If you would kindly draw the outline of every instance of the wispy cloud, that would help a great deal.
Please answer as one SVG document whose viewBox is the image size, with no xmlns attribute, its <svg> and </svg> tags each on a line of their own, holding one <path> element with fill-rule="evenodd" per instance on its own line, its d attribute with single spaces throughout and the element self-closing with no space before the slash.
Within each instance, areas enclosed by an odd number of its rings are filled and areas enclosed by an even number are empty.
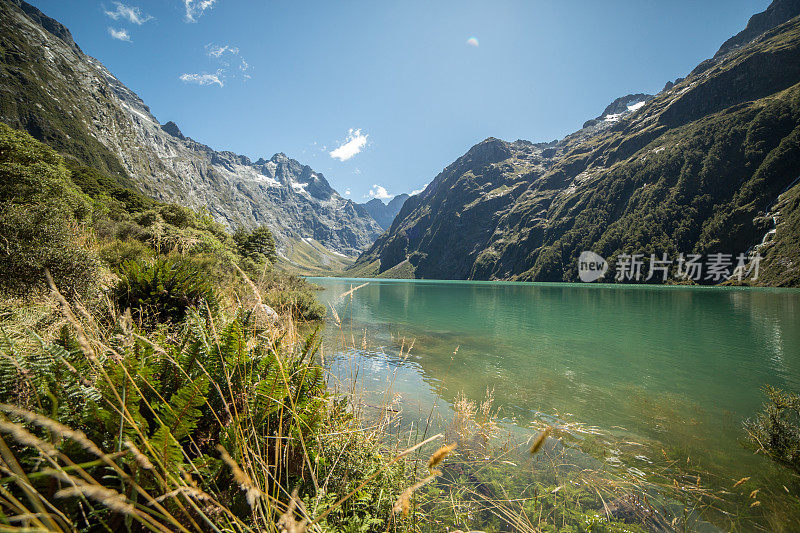
<svg viewBox="0 0 800 533">
<path fill-rule="evenodd" d="M 131 42 L 130 35 L 126 29 L 116 29 L 112 27 L 108 27 L 108 31 L 111 37 L 118 40 L 127 42 Z"/>
<path fill-rule="evenodd" d="M 345 196 L 349 196 L 351 195 L 351 191 L 348 187 L 345 191 Z"/>
<path fill-rule="evenodd" d="M 184 0 L 184 2 L 186 13 L 186 22 L 196 22 L 197 18 L 203 14 L 208 9 L 212 8 L 215 4 L 217 0 Z"/>
<path fill-rule="evenodd" d="M 218 64 L 218 73 L 229 73 L 231 78 L 235 78 L 240 75 L 244 82 L 252 78 L 248 71 L 252 68 L 245 59 L 240 54 L 240 48 L 227 44 L 221 44 L 209 43 L 205 45 L 206 55 Z"/>
<path fill-rule="evenodd" d="M 362 133 L 360 129 L 349 129 L 347 138 L 344 143 L 337 148 L 329 152 L 330 156 L 341 161 L 345 161 L 350 159 L 354 156 L 361 152 L 366 145 L 368 136 L 367 134 Z"/>
<path fill-rule="evenodd" d="M 205 46 L 207 53 L 210 57 L 219 58 L 227 52 L 233 55 L 239 55 L 239 48 L 226 45 L 217 45 L 210 43 Z"/>
<path fill-rule="evenodd" d="M 104 10 L 105 14 L 114 20 L 126 20 L 133 24 L 140 25 L 154 18 L 148 14 L 144 14 L 139 7 L 127 5 L 121 2 L 113 2 L 117 9 L 113 10 Z"/>
<path fill-rule="evenodd" d="M 251 67 L 244 58 L 240 58 L 240 63 L 238 67 L 244 81 L 251 79 L 252 77 L 248 72 Z"/>
<path fill-rule="evenodd" d="M 375 183 L 372 188 L 368 193 L 369 197 L 384 200 L 393 198 L 394 195 L 389 194 L 385 187 L 381 186 Z"/>
<path fill-rule="evenodd" d="M 216 84 L 223 88 L 224 84 L 221 76 L 223 72 L 219 71 L 215 74 L 201 73 L 203 74 L 195 73 L 185 73 L 178 77 L 180 80 L 186 83 L 191 83 L 203 86 Z"/>
</svg>

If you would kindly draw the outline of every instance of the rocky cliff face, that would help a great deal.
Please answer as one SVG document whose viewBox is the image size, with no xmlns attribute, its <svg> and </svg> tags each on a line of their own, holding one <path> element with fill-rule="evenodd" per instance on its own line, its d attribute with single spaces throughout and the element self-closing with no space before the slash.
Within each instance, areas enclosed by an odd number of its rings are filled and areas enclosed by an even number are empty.
<svg viewBox="0 0 800 533">
<path fill-rule="evenodd" d="M 384 230 L 389 228 L 401 209 L 406 200 L 410 197 L 408 194 L 401 194 L 396 196 L 386 205 L 382 200 L 375 198 L 363 204 L 361 204 L 369 214 Z"/>
<path fill-rule="evenodd" d="M 353 272 L 383 276 L 410 275 L 421 278 L 479 279 L 512 279 L 536 281 L 577 281 L 577 258 L 582 250 L 592 250 L 608 258 L 623 253 L 742 253 L 762 243 L 762 284 L 800 285 L 800 226 L 787 221 L 800 219 L 800 27 L 796 2 L 777 0 L 764 16 L 751 19 L 750 31 L 723 46 L 724 51 L 696 68 L 687 78 L 670 84 L 658 95 L 630 95 L 613 102 L 598 118 L 588 121 L 582 129 L 560 141 L 550 143 L 510 142 L 490 138 L 472 148 L 435 178 L 423 193 L 408 200 L 390 229 L 354 265 Z"/>
<path fill-rule="evenodd" d="M 319 173 L 282 154 L 252 162 L 247 157 L 228 152 L 218 151 L 183 135 L 176 124 L 168 122 L 162 126 L 142 100 L 95 59 L 83 54 L 65 27 L 21 0 L 0 0 L 0 120 L 30 133 L 64 153 L 116 176 L 121 182 L 139 189 L 156 199 L 208 210 L 218 220 L 232 227 L 267 224 L 275 233 L 280 244 L 303 238 L 312 238 L 340 254 L 355 255 L 371 244 L 382 230 L 361 206 L 341 197 Z"/>
</svg>

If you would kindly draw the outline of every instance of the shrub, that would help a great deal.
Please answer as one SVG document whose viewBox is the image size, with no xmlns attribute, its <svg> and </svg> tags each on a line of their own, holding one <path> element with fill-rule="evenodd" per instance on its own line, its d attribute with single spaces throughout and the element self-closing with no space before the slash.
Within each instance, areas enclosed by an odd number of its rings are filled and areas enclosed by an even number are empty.
<svg viewBox="0 0 800 533">
<path fill-rule="evenodd" d="M 120 310 L 130 308 L 135 317 L 144 325 L 153 326 L 159 323 L 179 323 L 185 318 L 190 307 L 202 309 L 207 305 L 210 310 L 214 311 L 217 305 L 212 283 L 198 272 L 191 263 L 171 258 L 159 258 L 151 262 L 131 261 L 125 262 L 120 270 L 121 279 L 114 291 L 115 301 Z"/>
<path fill-rule="evenodd" d="M 139 241 L 130 239 L 131 240 L 115 240 L 111 241 L 100 250 L 99 255 L 102 260 L 114 270 L 118 270 L 126 263 L 134 261 L 141 262 L 153 260 L 155 255 L 154 250 L 146 244 Z"/>
<path fill-rule="evenodd" d="M 142 226 L 131 220 L 123 219 L 112 226 L 113 233 L 112 237 L 121 240 L 134 239 L 145 243 L 150 235 Z"/>
<path fill-rule="evenodd" d="M 188 227 L 194 223 L 194 213 L 190 210 L 176 204 L 167 204 L 160 207 L 159 212 L 164 221 L 169 224 L 177 227 L 183 229 Z"/>
<path fill-rule="evenodd" d="M 234 238 L 240 254 L 244 257 L 260 263 L 266 260 L 272 263 L 276 261 L 277 257 L 275 244 L 273 236 L 269 229 L 265 226 L 261 226 L 250 231 L 240 229 L 235 232 Z"/>
<path fill-rule="evenodd" d="M 82 297 L 87 295 L 99 278 L 99 262 L 94 255 L 81 244 L 86 237 L 75 221 L 65 212 L 52 204 L 22 205 L 5 204 L 0 206 L 0 292 L 24 297 L 31 293 L 45 288 L 45 269 L 50 271 L 57 286 L 68 297 Z"/>
<path fill-rule="evenodd" d="M 0 202 L 7 204 L 22 204 L 51 203 L 59 206 L 64 212 L 72 215 L 81 220 L 89 215 L 91 209 L 88 199 L 72 182 L 60 156 L 47 146 L 40 143 L 27 134 L 14 130 L 0 123 Z"/>
<path fill-rule="evenodd" d="M 758 452 L 764 453 L 777 462 L 795 471 L 800 473 L 800 395 L 783 391 L 767 385 L 763 388 L 767 398 L 762 412 L 758 414 L 755 420 L 748 420 L 745 425 L 751 443 Z"/>
<path fill-rule="evenodd" d="M 0 124 L 0 273 L 0 291 L 11 294 L 24 295 L 44 287 L 44 271 L 48 268 L 66 296 L 85 295 L 93 285 L 99 274 L 97 260 L 81 244 L 86 237 L 78 222 L 87 219 L 91 213 L 91 203 L 69 178 L 69 173 L 59 155 L 27 134 Z"/>
</svg>

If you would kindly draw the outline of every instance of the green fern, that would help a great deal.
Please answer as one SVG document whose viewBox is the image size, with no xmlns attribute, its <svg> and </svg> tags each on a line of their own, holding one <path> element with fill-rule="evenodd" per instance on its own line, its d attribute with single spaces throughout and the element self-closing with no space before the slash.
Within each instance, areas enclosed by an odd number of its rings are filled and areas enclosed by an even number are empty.
<svg viewBox="0 0 800 533">
<path fill-rule="evenodd" d="M 167 427 L 176 440 L 180 440 L 190 435 L 197 426 L 202 414 L 200 408 L 207 403 L 206 397 L 210 383 L 206 377 L 202 376 L 178 389 L 171 397 L 169 401 L 160 403 L 155 408 L 163 425 Z"/>
<path fill-rule="evenodd" d="M 186 316 L 190 308 L 208 308 L 215 311 L 217 305 L 213 285 L 187 262 L 170 258 L 159 258 L 149 263 L 130 261 L 124 263 L 120 270 L 121 279 L 113 293 L 116 303 L 121 310 L 130 308 L 138 321 L 149 327 L 162 323 L 180 323 Z"/>
<path fill-rule="evenodd" d="M 149 440 L 149 445 L 154 450 L 155 458 L 155 462 L 166 472 L 173 473 L 177 471 L 179 466 L 183 465 L 183 452 L 181 446 L 172 434 L 167 426 L 162 425 L 157 429 Z"/>
</svg>

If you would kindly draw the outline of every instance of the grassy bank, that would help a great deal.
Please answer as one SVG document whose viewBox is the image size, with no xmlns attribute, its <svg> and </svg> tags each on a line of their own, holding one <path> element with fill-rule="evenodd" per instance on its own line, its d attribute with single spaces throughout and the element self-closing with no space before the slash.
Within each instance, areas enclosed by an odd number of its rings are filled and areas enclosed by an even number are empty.
<svg viewBox="0 0 800 533">
<path fill-rule="evenodd" d="M 287 531 L 295 521 L 310 531 L 381 530 L 394 519 L 391 508 L 402 487 L 403 463 L 388 461 L 384 445 L 355 419 L 346 399 L 329 393 L 316 357 L 319 343 L 315 334 L 299 335 L 297 324 L 313 324 L 325 314 L 308 283 L 272 267 L 276 250 L 267 230 L 230 234 L 207 215 L 150 200 L 96 170 L 75 164 L 24 134 L 0 124 L 0 225 L 3 231 L 0 290 L 0 523 L 3 530 L 96 531 Z"/>
</svg>

